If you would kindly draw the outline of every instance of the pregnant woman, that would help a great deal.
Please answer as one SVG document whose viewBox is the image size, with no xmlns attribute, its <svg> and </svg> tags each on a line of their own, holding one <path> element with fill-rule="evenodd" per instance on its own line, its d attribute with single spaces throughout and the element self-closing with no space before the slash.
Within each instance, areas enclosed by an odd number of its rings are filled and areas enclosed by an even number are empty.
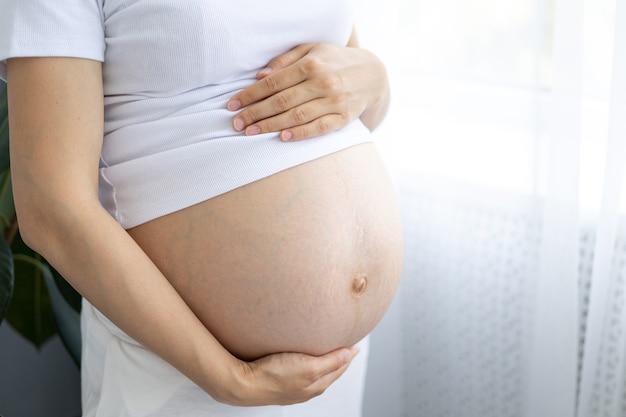
<svg viewBox="0 0 626 417">
<path fill-rule="evenodd" d="M 14 193 L 22 237 L 53 264 L 84 297 L 82 320 L 83 344 L 82 375 L 84 416 L 267 416 L 359 416 L 366 362 L 367 336 L 388 308 L 398 284 L 402 259 L 401 225 L 391 186 L 369 133 L 383 118 L 388 99 L 386 75 L 380 60 L 357 46 L 348 0 L 321 0 L 304 4 L 290 0 L 249 1 L 169 0 L 69 0 L 59 3 L 40 0 L 1 0 L 0 77 L 8 80 Z"/>
</svg>

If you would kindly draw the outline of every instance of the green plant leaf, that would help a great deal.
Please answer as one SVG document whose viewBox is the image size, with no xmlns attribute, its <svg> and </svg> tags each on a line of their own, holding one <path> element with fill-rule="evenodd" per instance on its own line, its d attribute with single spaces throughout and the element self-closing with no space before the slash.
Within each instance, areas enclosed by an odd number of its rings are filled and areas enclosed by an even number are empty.
<svg viewBox="0 0 626 417">
<path fill-rule="evenodd" d="M 57 332 L 50 299 L 40 266 L 41 262 L 39 255 L 30 256 L 15 252 L 14 248 L 14 259 L 15 281 L 13 299 L 6 315 L 7 322 L 19 333 L 39 349 Z"/>
<path fill-rule="evenodd" d="M 48 264 L 52 273 L 56 285 L 58 289 L 67 303 L 74 309 L 74 311 L 80 314 L 82 306 L 82 297 L 52 266 Z"/>
<path fill-rule="evenodd" d="M 41 257 L 39 255 L 24 243 L 18 229 L 18 232 L 11 244 L 11 249 L 14 254 L 20 254 L 35 258 Z M 19 277 L 16 273 L 16 278 L 19 279 Z"/>
<path fill-rule="evenodd" d="M 11 182 L 10 170 L 8 169 L 3 172 L 0 170 L 0 230 L 5 230 L 10 224 L 15 214 L 15 210 Z"/>
<path fill-rule="evenodd" d="M 8 112 L 8 107 L 6 83 L 0 80 L 0 172 L 5 171 L 9 166 L 9 135 Z"/>
<path fill-rule="evenodd" d="M 76 364 L 80 368 L 81 352 L 81 344 L 80 315 L 66 300 L 57 286 L 52 272 L 48 265 L 41 263 L 40 267 L 50 295 L 57 328 L 62 341 Z"/>
<path fill-rule="evenodd" d="M 13 257 L 11 249 L 5 240 L 0 237 L 0 324 L 3 320 L 6 312 L 11 301 L 14 289 L 14 280 Z"/>
</svg>

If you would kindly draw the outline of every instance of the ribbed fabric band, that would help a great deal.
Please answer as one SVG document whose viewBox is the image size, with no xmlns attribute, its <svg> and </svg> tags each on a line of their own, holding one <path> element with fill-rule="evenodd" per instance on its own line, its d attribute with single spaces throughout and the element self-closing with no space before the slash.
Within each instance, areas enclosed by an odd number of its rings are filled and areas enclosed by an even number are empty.
<svg viewBox="0 0 626 417">
<path fill-rule="evenodd" d="M 5 76 L 7 58 L 17 56 L 71 56 L 102 60 L 105 101 L 104 137 L 100 174 L 100 197 L 104 206 L 124 227 L 128 228 L 199 202 L 296 165 L 306 162 L 370 139 L 369 132 L 357 121 L 347 128 L 322 138 L 294 143 L 281 143 L 275 134 L 246 137 L 234 131 L 230 124 L 235 113 L 225 110 L 228 98 L 255 81 L 256 73 L 273 58 L 300 44 L 322 42 L 345 45 L 353 28 L 349 0 L 320 0 L 304 5 L 292 0 L 239 0 L 235 2 L 196 0 L 65 0 L 63 4 L 42 0 L 5 0 L 0 21 L 0 76 Z"/>
</svg>

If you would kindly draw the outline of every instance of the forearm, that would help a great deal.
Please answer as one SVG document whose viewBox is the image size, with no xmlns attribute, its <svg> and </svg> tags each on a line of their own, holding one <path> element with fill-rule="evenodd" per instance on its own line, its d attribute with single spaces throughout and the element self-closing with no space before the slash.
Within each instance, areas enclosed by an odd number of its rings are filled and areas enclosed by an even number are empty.
<svg viewBox="0 0 626 417">
<path fill-rule="evenodd" d="M 39 230 L 31 228 L 31 236 L 27 235 L 27 241 L 61 272 L 72 285 L 109 319 L 140 343 L 170 363 L 218 400 L 230 402 L 226 389 L 233 384 L 228 373 L 237 362 L 218 342 L 196 317 L 153 263 L 122 228 L 102 208 L 89 204 L 78 204 L 71 200 L 66 203 L 52 202 L 43 199 L 48 215 L 29 216 L 25 212 L 25 219 L 36 219 Z M 72 203 L 81 210 L 72 209 L 68 203 Z"/>
<path fill-rule="evenodd" d="M 228 367 L 235 359 L 213 338 L 142 250 L 102 207 L 98 200 L 98 163 L 102 139 L 103 98 L 100 64 L 89 60 L 47 59 L 32 59 L 9 60 L 9 112 L 11 131 L 11 165 L 14 196 L 21 234 L 27 244 L 40 253 L 84 296 L 124 331 L 187 375 L 211 394 L 220 395 L 214 388 L 227 385 L 219 371 Z M 216 373 L 210 365 L 223 364 Z"/>
</svg>

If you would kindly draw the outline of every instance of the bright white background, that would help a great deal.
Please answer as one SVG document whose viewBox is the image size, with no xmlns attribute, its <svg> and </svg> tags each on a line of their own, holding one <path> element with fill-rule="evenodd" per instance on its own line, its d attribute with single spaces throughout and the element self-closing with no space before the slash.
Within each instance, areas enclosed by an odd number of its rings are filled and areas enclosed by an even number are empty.
<svg viewBox="0 0 626 417">
<path fill-rule="evenodd" d="M 371 1 L 360 2 L 358 28 L 363 45 L 377 52 L 388 65 L 393 87 L 393 104 L 388 118 L 376 136 L 395 180 L 405 221 L 406 251 L 404 278 L 393 309 L 373 336 L 374 345 L 368 393 L 385 393 L 366 404 L 366 416 L 457 417 L 513 416 L 536 417 L 626 416 L 625 358 L 626 352 L 626 236 L 623 223 L 624 197 L 623 167 L 626 161 L 626 58 L 624 0 L 389 0 L 375 3 Z"/>
</svg>

